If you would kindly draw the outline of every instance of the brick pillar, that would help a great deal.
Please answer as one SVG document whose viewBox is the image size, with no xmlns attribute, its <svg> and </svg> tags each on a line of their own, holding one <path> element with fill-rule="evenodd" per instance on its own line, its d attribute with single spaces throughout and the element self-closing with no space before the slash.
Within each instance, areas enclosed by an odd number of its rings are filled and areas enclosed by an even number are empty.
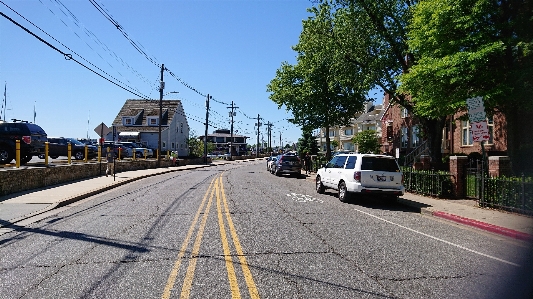
<svg viewBox="0 0 533 299">
<path fill-rule="evenodd" d="M 509 176 L 511 175 L 511 162 L 509 157 L 505 156 L 491 156 L 490 158 L 489 156 L 488 168 L 490 177 Z"/>
<path fill-rule="evenodd" d="M 456 198 L 465 198 L 465 190 L 466 166 L 468 162 L 468 157 L 464 156 L 451 156 L 450 159 L 449 166 L 452 177 L 452 188 L 453 193 Z"/>
</svg>

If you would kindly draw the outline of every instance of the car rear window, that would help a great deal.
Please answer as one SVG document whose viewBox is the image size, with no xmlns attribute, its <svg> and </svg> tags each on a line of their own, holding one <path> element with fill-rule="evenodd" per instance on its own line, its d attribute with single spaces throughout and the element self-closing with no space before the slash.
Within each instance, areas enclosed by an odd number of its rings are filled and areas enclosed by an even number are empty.
<svg viewBox="0 0 533 299">
<path fill-rule="evenodd" d="M 398 166 L 395 160 L 390 158 L 378 157 L 362 157 L 361 171 L 362 170 L 387 171 L 388 172 L 398 172 L 399 170 Z"/>
<path fill-rule="evenodd" d="M 45 131 L 39 126 L 37 125 L 28 123 L 27 126 L 31 133 L 33 134 L 46 135 Z"/>
<path fill-rule="evenodd" d="M 299 161 L 299 158 L 296 156 L 283 156 L 282 159 L 284 161 Z"/>
</svg>

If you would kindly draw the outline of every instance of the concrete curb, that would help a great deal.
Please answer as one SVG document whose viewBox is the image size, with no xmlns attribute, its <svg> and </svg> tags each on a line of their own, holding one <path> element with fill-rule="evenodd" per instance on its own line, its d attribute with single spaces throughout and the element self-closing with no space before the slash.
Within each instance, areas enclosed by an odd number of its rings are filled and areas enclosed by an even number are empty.
<svg viewBox="0 0 533 299">
<path fill-rule="evenodd" d="M 471 219 L 455 215 L 440 211 L 433 211 L 432 216 L 438 217 L 456 222 L 488 231 L 494 233 L 521 240 L 529 241 L 533 241 L 533 235 L 502 227 Z"/>
<path fill-rule="evenodd" d="M 399 203 L 414 208 L 419 211 L 422 215 L 437 217 L 458 223 L 469 226 L 484 230 L 489 232 L 498 234 L 506 236 L 512 238 L 527 241 L 533 241 L 533 235 L 532 235 L 514 230 L 480 221 L 460 216 L 437 210 L 430 206 L 421 203 L 406 199 L 402 198 L 398 198 L 397 201 Z"/>
</svg>

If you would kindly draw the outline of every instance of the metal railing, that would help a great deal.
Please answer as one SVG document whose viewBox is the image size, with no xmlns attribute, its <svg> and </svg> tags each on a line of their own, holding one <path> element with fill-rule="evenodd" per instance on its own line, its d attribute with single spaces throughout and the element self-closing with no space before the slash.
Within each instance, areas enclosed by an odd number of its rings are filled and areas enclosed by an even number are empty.
<svg viewBox="0 0 533 299">
<path fill-rule="evenodd" d="M 447 198 L 452 196 L 452 176 L 450 173 L 441 171 L 413 171 L 407 168 L 403 168 L 404 184 L 406 191 L 425 195 Z"/>
<path fill-rule="evenodd" d="M 425 153 L 429 153 L 429 147 L 426 140 L 404 157 L 404 162 L 403 166 L 409 166 L 413 164 L 418 157 Z"/>
</svg>

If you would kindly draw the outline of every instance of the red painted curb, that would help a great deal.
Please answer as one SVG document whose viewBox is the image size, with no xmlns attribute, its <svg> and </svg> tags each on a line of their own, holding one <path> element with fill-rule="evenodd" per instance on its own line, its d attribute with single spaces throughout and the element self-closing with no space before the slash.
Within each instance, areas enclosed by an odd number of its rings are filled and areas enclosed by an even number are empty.
<svg viewBox="0 0 533 299">
<path fill-rule="evenodd" d="M 451 214 L 444 212 L 439 211 L 435 211 L 431 214 L 434 216 L 439 217 L 450 220 L 463 224 L 478 228 L 517 239 L 528 241 L 533 241 L 533 235 L 502 227 L 475 220 Z"/>
</svg>

